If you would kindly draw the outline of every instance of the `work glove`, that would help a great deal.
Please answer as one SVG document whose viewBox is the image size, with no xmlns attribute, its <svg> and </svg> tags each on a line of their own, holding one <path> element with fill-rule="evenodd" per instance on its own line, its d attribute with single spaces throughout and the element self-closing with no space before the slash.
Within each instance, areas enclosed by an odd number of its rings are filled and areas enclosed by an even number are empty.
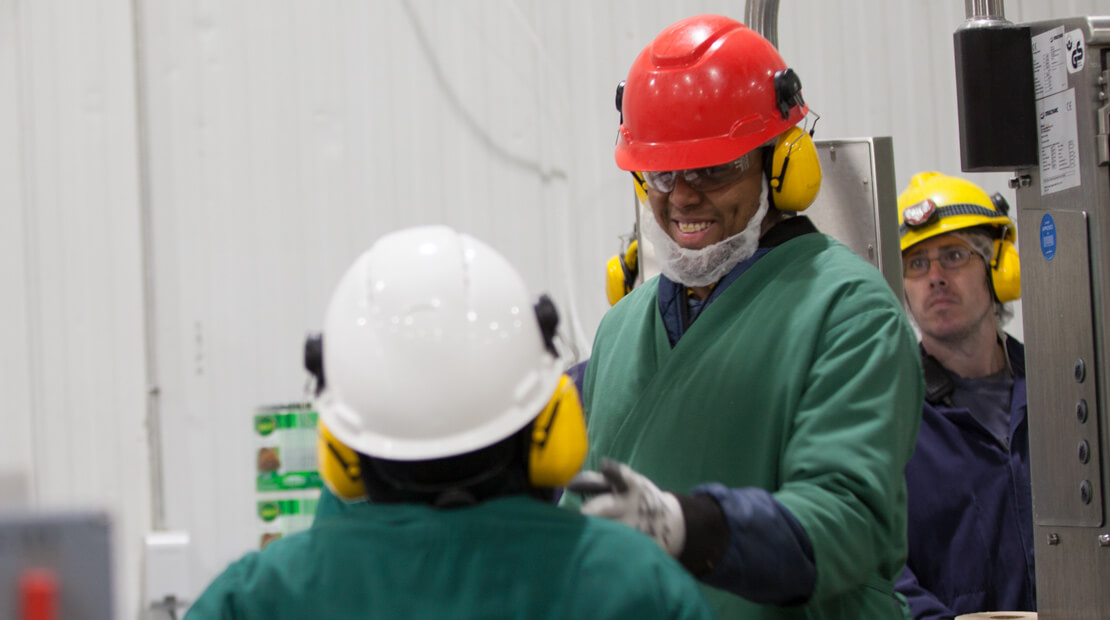
<svg viewBox="0 0 1110 620">
<path fill-rule="evenodd" d="M 685 540 L 685 523 L 680 503 L 674 494 L 661 490 L 646 477 L 638 473 L 623 463 L 603 458 L 600 465 L 600 472 L 584 471 L 577 475 L 567 487 L 567 491 L 595 496 L 580 507 L 583 514 L 602 517 L 618 521 L 639 530 L 651 537 L 671 556 L 677 558 L 682 551 Z"/>
</svg>

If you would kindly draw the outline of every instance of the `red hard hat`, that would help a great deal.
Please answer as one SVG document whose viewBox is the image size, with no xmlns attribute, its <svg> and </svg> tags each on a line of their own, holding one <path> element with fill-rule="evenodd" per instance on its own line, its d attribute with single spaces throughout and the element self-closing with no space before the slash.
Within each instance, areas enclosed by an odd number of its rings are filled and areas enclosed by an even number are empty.
<svg viewBox="0 0 1110 620">
<path fill-rule="evenodd" d="M 615 156 L 620 169 L 638 171 L 660 171 L 707 167 L 731 161 L 769 141 L 801 121 L 808 111 L 800 95 L 800 82 L 770 42 L 741 23 L 720 15 L 701 15 L 681 20 L 662 31 L 635 59 L 619 96 L 622 118 Z"/>
</svg>

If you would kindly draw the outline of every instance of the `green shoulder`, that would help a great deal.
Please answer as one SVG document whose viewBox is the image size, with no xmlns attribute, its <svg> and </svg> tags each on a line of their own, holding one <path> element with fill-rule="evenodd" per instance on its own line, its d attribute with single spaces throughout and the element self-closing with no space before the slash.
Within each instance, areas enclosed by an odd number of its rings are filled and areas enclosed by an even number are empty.
<svg viewBox="0 0 1110 620">
<path fill-rule="evenodd" d="M 600 600 L 592 598 L 591 616 L 599 618 L 631 618 L 654 617 L 708 619 L 714 616 L 695 579 L 676 561 L 668 555 L 651 539 L 638 531 L 616 522 L 596 517 L 585 517 L 588 521 L 581 542 L 590 549 L 592 560 L 584 565 L 584 578 L 597 580 L 614 595 Z"/>
</svg>

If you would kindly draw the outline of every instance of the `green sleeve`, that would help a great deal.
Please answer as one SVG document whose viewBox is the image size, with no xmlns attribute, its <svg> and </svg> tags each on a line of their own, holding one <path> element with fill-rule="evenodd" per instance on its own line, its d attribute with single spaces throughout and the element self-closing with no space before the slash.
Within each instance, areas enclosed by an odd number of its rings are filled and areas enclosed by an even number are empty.
<svg viewBox="0 0 1110 620">
<path fill-rule="evenodd" d="M 689 620 L 708 620 L 714 617 L 710 606 L 693 576 L 646 536 L 621 524 L 588 517 L 593 526 L 586 528 L 587 534 L 579 538 L 584 553 L 575 555 L 578 559 L 570 570 L 581 582 L 569 589 L 575 594 L 568 602 L 568 606 L 552 616 L 582 618 L 663 618 Z"/>
<path fill-rule="evenodd" d="M 670 618 L 692 620 L 711 620 L 715 617 L 709 605 L 693 577 L 686 573 L 685 569 L 679 568 L 685 578 L 680 587 L 674 588 L 671 593 L 671 603 L 667 617 Z"/>
<path fill-rule="evenodd" d="M 775 496 L 799 520 L 813 543 L 817 576 L 814 598 L 835 594 L 875 578 L 893 582 L 905 558 L 906 498 L 904 468 L 912 453 L 920 418 L 924 389 L 916 343 L 902 311 L 887 299 L 861 295 L 859 304 L 833 311 L 827 318 L 782 461 L 783 484 Z"/>
<path fill-rule="evenodd" d="M 598 364 L 587 363 L 583 379 L 583 388 L 580 396 L 588 433 L 592 437 L 589 432 L 590 426 L 591 399 L 593 394 Z M 584 500 L 579 494 L 564 492 L 559 498 L 559 506 L 578 513 Z M 597 457 L 596 452 L 592 447 L 588 447 L 587 456 L 582 467 L 583 471 L 596 468 Z M 596 338 L 602 338 L 602 330 L 599 329 Z M 597 341 L 595 340 L 593 353 L 597 352 Z"/>
<path fill-rule="evenodd" d="M 192 605 L 184 616 L 184 620 L 234 620 L 241 617 L 238 611 L 236 603 L 236 595 L 243 589 L 242 576 L 245 563 L 250 562 L 257 553 L 252 553 L 240 560 L 233 563 L 210 584 Z"/>
</svg>

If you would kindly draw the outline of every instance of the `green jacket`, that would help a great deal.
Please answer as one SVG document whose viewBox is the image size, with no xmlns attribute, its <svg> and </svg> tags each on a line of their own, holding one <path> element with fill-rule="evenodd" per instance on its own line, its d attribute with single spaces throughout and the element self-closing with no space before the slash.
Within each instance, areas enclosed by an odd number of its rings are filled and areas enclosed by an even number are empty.
<svg viewBox="0 0 1110 620">
<path fill-rule="evenodd" d="M 263 551 L 250 553 L 229 566 L 204 592 L 187 614 L 187 620 L 215 618 L 267 620 L 329 618 L 711 618 L 695 581 L 648 538 L 620 524 L 581 516 L 522 496 L 502 498 L 467 508 L 442 510 L 415 504 L 358 504 L 341 507 L 326 491 L 312 528 L 270 543 Z"/>
<path fill-rule="evenodd" d="M 817 575 L 814 593 L 806 604 L 793 607 L 762 606 L 705 585 L 706 596 L 722 618 L 835 618 L 847 620 L 902 617 L 904 610 L 892 587 L 906 556 L 906 492 L 903 469 L 911 455 L 921 414 L 923 384 L 915 340 L 899 303 L 876 269 L 824 234 L 808 234 L 787 241 L 759 260 L 705 309 L 672 350 L 659 312 L 655 279 L 638 288 L 604 315 L 583 383 L 591 449 L 585 467 L 594 469 L 603 455 L 623 461 L 664 488 L 684 492 L 701 483 L 718 482 L 731 488 L 754 487 L 767 490 L 796 517 L 812 542 Z"/>
</svg>

